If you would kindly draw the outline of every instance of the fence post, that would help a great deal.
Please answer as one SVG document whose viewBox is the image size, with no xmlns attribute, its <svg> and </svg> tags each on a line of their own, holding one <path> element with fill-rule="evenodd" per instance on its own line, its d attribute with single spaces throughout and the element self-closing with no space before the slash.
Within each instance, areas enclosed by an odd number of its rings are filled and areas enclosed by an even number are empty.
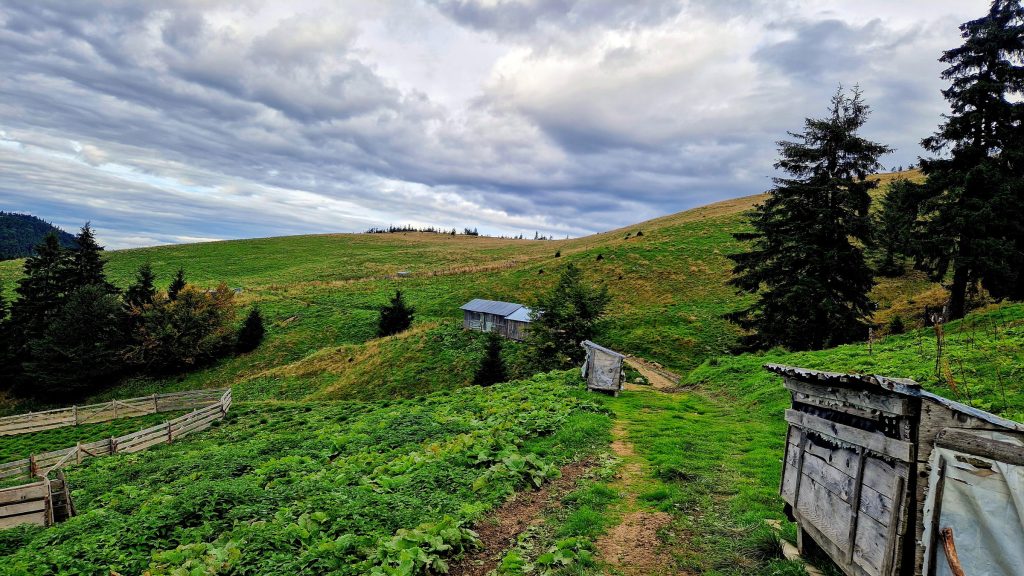
<svg viewBox="0 0 1024 576">
<path fill-rule="evenodd" d="M 111 437 L 109 441 L 110 443 L 110 454 L 112 455 L 116 453 L 117 447 L 117 443 L 115 438 Z"/>
<path fill-rule="evenodd" d="M 76 461 L 79 466 L 82 462 L 82 454 L 81 443 L 80 441 L 76 443 Z"/>
<path fill-rule="evenodd" d="M 35 455 L 30 454 L 29 458 L 30 470 L 29 469 L 30 475 L 29 473 L 30 478 L 36 476 L 37 472 L 37 465 L 35 459 Z"/>
<path fill-rule="evenodd" d="M 159 412 L 158 401 L 158 397 L 156 393 L 154 393 L 153 396 L 154 413 L 158 413 Z"/>
<path fill-rule="evenodd" d="M 77 405 L 73 405 L 74 423 L 75 427 L 79 425 L 78 409 Z"/>
<path fill-rule="evenodd" d="M 117 409 L 117 402 L 118 401 L 114 400 L 110 403 L 112 404 L 113 412 L 113 419 L 117 419 L 118 418 Z"/>
</svg>

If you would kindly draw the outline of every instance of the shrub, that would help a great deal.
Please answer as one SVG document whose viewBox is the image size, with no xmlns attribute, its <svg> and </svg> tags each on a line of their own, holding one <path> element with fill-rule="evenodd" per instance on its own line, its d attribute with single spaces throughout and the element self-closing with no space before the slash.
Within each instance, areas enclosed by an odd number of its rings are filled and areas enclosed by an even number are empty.
<svg viewBox="0 0 1024 576">
<path fill-rule="evenodd" d="M 264 338 L 265 332 L 264 322 L 259 307 L 253 307 L 250 311 L 238 334 L 236 346 L 237 351 L 241 353 L 249 352 L 256 349 L 260 344 Z"/>
</svg>

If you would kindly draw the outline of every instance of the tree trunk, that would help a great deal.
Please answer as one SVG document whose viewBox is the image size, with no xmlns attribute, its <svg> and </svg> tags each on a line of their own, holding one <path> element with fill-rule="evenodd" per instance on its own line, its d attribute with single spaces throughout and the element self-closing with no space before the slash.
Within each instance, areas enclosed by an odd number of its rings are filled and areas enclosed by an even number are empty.
<svg viewBox="0 0 1024 576">
<path fill-rule="evenodd" d="M 950 289 L 951 293 L 950 301 L 949 320 L 962 319 L 965 315 L 966 295 L 969 275 L 966 267 L 961 266 L 957 266 L 954 271 L 953 281 Z"/>
</svg>

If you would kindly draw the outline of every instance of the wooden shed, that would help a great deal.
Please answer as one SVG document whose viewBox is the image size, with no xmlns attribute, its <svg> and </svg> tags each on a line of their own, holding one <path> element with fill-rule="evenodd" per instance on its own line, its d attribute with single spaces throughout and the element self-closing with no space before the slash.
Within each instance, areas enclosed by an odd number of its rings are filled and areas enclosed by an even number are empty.
<svg viewBox="0 0 1024 576">
<path fill-rule="evenodd" d="M 478 299 L 474 299 L 460 307 L 464 314 L 464 329 L 488 332 L 495 332 L 507 338 L 521 341 L 525 339 L 528 325 L 530 324 L 532 311 L 528 307 L 515 303 Z"/>
<path fill-rule="evenodd" d="M 840 374 L 769 364 L 766 369 L 782 376 L 792 398 L 792 407 L 785 413 L 788 429 L 780 491 L 790 516 L 798 525 L 798 544 L 803 553 L 813 546 L 823 550 L 849 576 L 944 576 L 957 574 L 956 567 L 971 576 L 1024 575 L 1024 425 L 927 392 L 911 380 L 865 375 Z"/>
<path fill-rule="evenodd" d="M 601 346 L 586 339 L 580 344 L 586 351 L 586 357 L 581 372 L 587 383 L 588 389 L 610 392 L 617 396 L 623 388 L 623 361 L 625 356 L 619 353 Z"/>
</svg>

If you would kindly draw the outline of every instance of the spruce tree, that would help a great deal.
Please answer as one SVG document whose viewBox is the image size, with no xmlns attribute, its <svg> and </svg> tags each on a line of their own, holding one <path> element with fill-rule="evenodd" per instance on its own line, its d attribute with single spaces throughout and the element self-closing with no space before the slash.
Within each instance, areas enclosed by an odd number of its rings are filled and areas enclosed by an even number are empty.
<svg viewBox="0 0 1024 576">
<path fill-rule="evenodd" d="M 241 353 L 249 352 L 256 349 L 264 339 L 265 331 L 264 323 L 259 306 L 254 306 L 250 311 L 245 320 L 238 334 L 236 346 L 236 350 Z"/>
<path fill-rule="evenodd" d="M 137 271 L 135 281 L 127 290 L 124 297 L 125 305 L 129 308 L 140 308 L 148 304 L 152 304 L 156 293 L 154 285 L 155 277 L 150 262 L 146 262 L 141 265 Z"/>
<path fill-rule="evenodd" d="M 880 201 L 880 209 L 873 215 L 875 247 L 878 253 L 876 271 L 881 276 L 893 277 L 901 275 L 904 271 L 904 258 L 913 253 L 912 240 L 913 229 L 918 216 L 921 191 L 921 186 L 903 178 L 898 178 L 890 183 L 888 190 Z"/>
<path fill-rule="evenodd" d="M 122 350 L 124 346 L 122 308 L 119 299 L 99 284 L 90 284 L 78 288 L 69 295 L 65 304 L 46 327 L 42 334 L 29 342 L 30 353 L 23 370 L 33 383 L 29 392 L 33 395 L 62 403 L 113 384 L 113 377 L 123 369 Z"/>
<path fill-rule="evenodd" d="M 572 263 L 561 272 L 558 283 L 550 292 L 538 295 L 532 306 L 532 320 L 528 329 L 527 341 L 534 365 L 538 368 L 548 370 L 581 364 L 586 353 L 580 345 L 583 340 L 594 339 L 599 329 L 599 324 L 610 301 L 607 286 L 595 287 L 585 282 L 583 271 Z"/>
<path fill-rule="evenodd" d="M 496 333 L 491 332 L 487 336 L 487 343 L 484 356 L 474 376 L 474 384 L 482 386 L 489 386 L 498 383 L 504 382 L 508 380 L 508 374 L 506 366 L 502 357 L 502 346 L 501 337 Z"/>
<path fill-rule="evenodd" d="M 176 300 L 180 292 L 184 289 L 187 284 L 183 268 L 179 268 L 174 277 L 167 290 L 167 295 L 169 300 L 172 301 Z"/>
<path fill-rule="evenodd" d="M 105 262 L 102 256 L 103 247 L 99 246 L 89 223 L 86 223 L 75 238 L 76 246 L 72 254 L 72 263 L 73 275 L 72 284 L 76 287 L 92 285 L 99 286 L 110 293 L 116 292 L 116 288 L 107 281 L 105 274 Z"/>
<path fill-rule="evenodd" d="M 1024 158 L 1024 104 L 1020 101 L 1024 91 L 1024 11 L 1019 0 L 994 0 L 986 16 L 960 25 L 963 45 L 945 52 L 940 60 L 948 65 L 941 76 L 952 83 L 943 93 L 952 110 L 936 133 L 922 142 L 925 148 L 939 156 L 921 161 L 929 193 L 917 233 L 918 265 L 938 280 L 946 277 L 952 267 L 950 317 L 960 318 L 965 314 L 968 289 L 979 282 L 995 297 L 1024 298 Z"/>
<path fill-rule="evenodd" d="M 773 179 L 775 185 L 768 193 L 768 198 L 749 215 L 753 232 L 734 235 L 737 239 L 750 242 L 749 252 L 732 255 L 735 276 L 729 283 L 741 293 L 757 295 L 751 307 L 727 316 L 742 327 L 753 331 L 746 341 L 756 347 L 783 346 L 794 350 L 820 349 L 867 336 L 866 319 L 873 309 L 868 294 L 874 283 L 859 243 L 870 243 L 869 191 L 877 184 L 865 178 L 880 168 L 878 158 L 891 150 L 858 135 L 869 115 L 869 109 L 857 87 L 848 94 L 840 88 L 833 97 L 826 118 L 806 119 L 803 133 L 789 133 L 795 140 L 778 142 L 780 157 L 775 166 L 789 175 Z"/>
<path fill-rule="evenodd" d="M 0 383 L 0 390 L 6 389 L 12 385 L 17 368 L 11 353 L 14 341 L 12 326 L 8 318 L 9 308 L 8 302 L 4 293 L 4 289 L 2 281 L 0 281 Z"/>
<path fill-rule="evenodd" d="M 35 254 L 25 260 L 23 277 L 19 280 L 16 290 L 18 297 L 11 306 L 11 320 L 17 339 L 21 343 L 17 347 L 22 348 L 31 340 L 39 337 L 57 314 L 74 287 L 75 274 L 71 255 L 68 250 L 62 247 L 56 235 L 51 232 L 35 250 Z"/>
<path fill-rule="evenodd" d="M 377 335 L 380 337 L 396 334 L 405 330 L 411 326 L 414 316 L 415 309 L 407 305 L 400 290 L 396 290 L 396 292 L 388 304 L 381 307 L 378 322 Z"/>
</svg>

